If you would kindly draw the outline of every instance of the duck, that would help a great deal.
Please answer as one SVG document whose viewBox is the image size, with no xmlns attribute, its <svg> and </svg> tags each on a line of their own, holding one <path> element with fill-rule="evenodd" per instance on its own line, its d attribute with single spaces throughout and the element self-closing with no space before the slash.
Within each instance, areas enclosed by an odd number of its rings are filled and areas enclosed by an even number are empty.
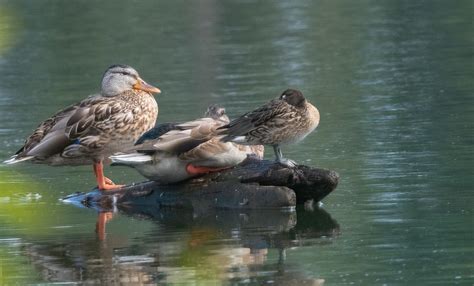
<svg viewBox="0 0 474 286">
<path fill-rule="evenodd" d="M 277 162 L 289 167 L 294 167 L 298 164 L 294 161 L 283 157 L 281 149 L 281 145 L 295 143 L 299 142 L 316 129 L 320 120 L 320 115 L 318 110 L 315 106 L 308 102 L 301 91 L 294 89 L 287 89 L 277 98 L 272 100 L 260 107 L 254 110 L 244 114 L 225 125 L 218 128 L 223 135 L 222 142 L 234 142 L 239 144 L 252 145 L 269 145 L 273 147 Z"/>
<path fill-rule="evenodd" d="M 104 176 L 103 163 L 112 154 L 132 147 L 137 139 L 145 132 L 154 127 L 158 114 L 158 105 L 152 94 L 161 93 L 160 89 L 149 84 L 143 80 L 135 69 L 127 65 L 116 64 L 109 67 L 102 76 L 100 93 L 89 96 L 83 100 L 61 110 L 41 123 L 25 141 L 24 145 L 8 160 L 3 163 L 12 164 L 27 161 L 34 163 L 55 166 L 92 164 L 99 191 L 110 190 L 122 187 L 113 183 L 110 179 Z"/>
<path fill-rule="evenodd" d="M 223 107 L 211 104 L 202 118 L 182 123 L 163 123 L 148 131 L 137 140 L 137 145 L 127 152 L 111 156 L 112 165 L 122 165 L 134 168 L 143 176 L 150 180 L 156 181 L 163 184 L 172 184 L 184 181 L 201 175 L 219 171 L 230 168 L 240 163 L 249 156 L 253 156 L 259 159 L 263 158 L 264 147 L 260 145 L 250 146 L 242 145 L 231 142 L 222 142 L 221 136 L 217 134 L 216 129 L 230 122 Z"/>
</svg>

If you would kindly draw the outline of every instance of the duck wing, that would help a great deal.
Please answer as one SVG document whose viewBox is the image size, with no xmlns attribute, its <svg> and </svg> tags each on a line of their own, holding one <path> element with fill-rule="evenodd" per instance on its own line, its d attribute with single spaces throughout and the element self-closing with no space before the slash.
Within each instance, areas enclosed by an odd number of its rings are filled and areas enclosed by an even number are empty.
<svg viewBox="0 0 474 286">
<path fill-rule="evenodd" d="M 134 147 L 133 150 L 145 153 L 152 153 L 157 151 L 170 153 L 171 154 L 178 155 L 188 151 L 213 138 L 217 134 L 216 129 L 226 123 L 224 122 L 207 117 L 175 125 L 173 129 L 160 135 L 158 138 L 146 141 L 143 143 Z M 158 127 L 165 129 L 166 127 Z"/>
<path fill-rule="evenodd" d="M 246 136 L 254 132 L 258 132 L 258 129 L 262 127 L 270 127 L 284 125 L 286 121 L 283 116 L 291 118 L 291 113 L 296 112 L 295 108 L 282 100 L 274 99 L 266 104 L 235 119 L 228 124 L 217 129 L 222 130 L 219 134 L 225 134 L 221 141 L 227 142 L 232 140 L 239 136 Z"/>
<path fill-rule="evenodd" d="M 157 125 L 153 128 L 144 133 L 135 143 L 135 145 L 139 145 L 144 143 L 146 141 L 153 140 L 158 138 L 164 134 L 172 130 L 181 130 L 178 126 L 179 123 L 163 123 Z"/>
<path fill-rule="evenodd" d="M 119 101 L 98 95 L 96 96 L 91 96 L 77 104 L 68 107 L 57 113 L 50 118 L 41 123 L 33 133 L 27 139 L 24 146 L 17 153 L 15 158 L 28 157 L 46 158 L 53 155 L 62 153 L 64 157 L 80 155 L 74 152 L 77 148 L 98 149 L 102 147 L 104 143 L 104 136 L 100 136 L 105 132 L 110 132 L 116 127 L 133 120 L 133 116 L 132 112 L 123 112 L 127 108 L 124 102 Z"/>
<path fill-rule="evenodd" d="M 40 124 L 38 126 L 30 136 L 25 140 L 25 144 L 15 153 L 14 157 L 18 159 L 26 157 L 46 157 L 61 152 L 70 142 L 65 133 L 64 130 L 70 117 L 79 109 L 79 104 L 72 105 L 60 111 Z"/>
</svg>

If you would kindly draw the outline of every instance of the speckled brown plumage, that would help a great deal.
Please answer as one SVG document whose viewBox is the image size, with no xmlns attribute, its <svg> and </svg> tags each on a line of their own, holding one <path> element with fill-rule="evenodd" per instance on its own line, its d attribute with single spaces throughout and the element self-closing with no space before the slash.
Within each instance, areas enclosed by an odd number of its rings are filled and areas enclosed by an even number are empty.
<svg viewBox="0 0 474 286">
<path fill-rule="evenodd" d="M 303 139 L 317 127 L 319 123 L 319 111 L 310 103 L 306 100 L 301 92 L 297 90 L 288 89 L 277 99 L 272 100 L 266 104 L 254 110 L 243 115 L 220 128 L 226 136 L 221 140 L 235 142 L 241 144 L 255 145 L 259 144 L 270 145 L 274 146 L 278 161 L 282 161 L 281 152 L 278 145 L 283 144 L 294 143 Z"/>
<path fill-rule="evenodd" d="M 146 131 L 153 127 L 158 114 L 158 107 L 152 95 L 143 91 L 129 90 L 115 97 L 106 97 L 99 95 L 92 96 L 59 112 L 39 125 L 32 135 L 28 137 L 24 145 L 17 154 L 17 159 L 32 156 L 35 163 L 45 163 L 53 165 L 64 165 L 87 164 L 94 160 L 101 160 L 116 152 L 129 147 Z M 50 144 L 45 144 L 45 140 L 49 140 Z M 38 146 L 42 141 L 45 146 Z"/>
<path fill-rule="evenodd" d="M 230 142 L 221 142 L 222 136 L 218 134 L 217 129 L 230 121 L 221 108 L 210 106 L 206 117 L 183 123 L 165 124 L 166 128 L 159 125 L 145 134 L 138 140 L 142 143 L 135 146 L 125 154 L 118 154 L 110 157 L 115 164 L 129 166 L 134 168 L 147 178 L 165 183 L 175 183 L 196 176 L 199 172 L 190 172 L 190 165 L 192 170 L 203 170 L 207 171 L 231 167 L 236 165 L 252 154 L 260 158 L 263 158 L 263 145 L 245 146 Z M 163 134 L 160 130 L 166 130 Z"/>
<path fill-rule="evenodd" d="M 123 65 L 114 65 L 109 68 L 103 76 L 101 93 L 87 98 L 60 111 L 48 119 L 42 122 L 26 140 L 24 146 L 9 160 L 4 163 L 11 164 L 28 160 L 35 163 L 41 163 L 53 165 L 78 165 L 94 163 L 94 170 L 98 179 L 100 178 L 99 187 L 107 188 L 102 177 L 102 161 L 115 152 L 130 148 L 141 135 L 154 126 L 158 113 L 158 106 L 151 92 L 159 94 L 160 90 L 148 84 L 140 78 L 138 74 L 133 68 Z M 105 183 L 111 180 L 105 179 Z"/>
</svg>

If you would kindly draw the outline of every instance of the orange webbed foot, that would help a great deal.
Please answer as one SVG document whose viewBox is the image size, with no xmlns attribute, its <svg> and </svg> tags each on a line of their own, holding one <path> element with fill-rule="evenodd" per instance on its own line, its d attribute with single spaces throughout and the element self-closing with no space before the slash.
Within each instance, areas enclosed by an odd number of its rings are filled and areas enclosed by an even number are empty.
<svg viewBox="0 0 474 286">
<path fill-rule="evenodd" d="M 103 184 L 105 185 L 100 185 L 99 184 L 98 189 L 102 191 L 111 190 L 119 189 L 125 186 L 125 185 L 109 184 Z"/>
<path fill-rule="evenodd" d="M 110 185 L 114 185 L 114 182 L 110 179 L 108 177 L 104 177 L 105 184 Z"/>
<path fill-rule="evenodd" d="M 125 186 L 126 185 L 122 185 L 116 184 L 110 179 L 104 176 L 104 180 L 102 184 L 102 182 L 99 182 L 98 189 L 102 191 L 110 190 L 119 189 Z"/>
</svg>

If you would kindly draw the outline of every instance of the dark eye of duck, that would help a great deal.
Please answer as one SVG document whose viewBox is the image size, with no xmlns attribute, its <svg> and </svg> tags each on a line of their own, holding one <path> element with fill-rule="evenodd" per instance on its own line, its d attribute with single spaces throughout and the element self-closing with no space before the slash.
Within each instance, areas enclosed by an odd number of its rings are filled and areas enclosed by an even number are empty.
<svg viewBox="0 0 474 286">
<path fill-rule="evenodd" d="M 281 94 L 280 99 L 286 101 L 287 103 L 296 107 L 300 107 L 304 106 L 305 100 L 305 99 L 301 91 L 292 89 L 287 89 Z"/>
</svg>

